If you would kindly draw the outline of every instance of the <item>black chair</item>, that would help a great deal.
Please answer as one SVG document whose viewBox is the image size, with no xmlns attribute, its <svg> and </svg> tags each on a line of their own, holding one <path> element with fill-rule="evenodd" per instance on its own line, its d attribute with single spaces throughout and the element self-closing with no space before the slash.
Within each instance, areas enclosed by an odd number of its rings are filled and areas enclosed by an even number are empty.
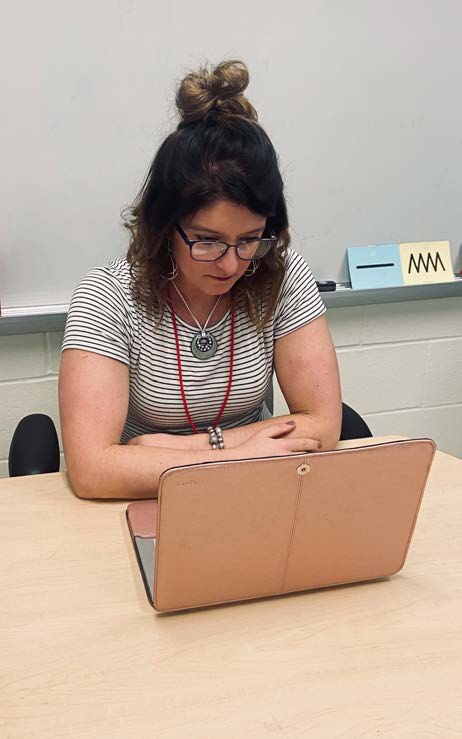
<svg viewBox="0 0 462 739">
<path fill-rule="evenodd" d="M 9 452 L 9 477 L 47 473 L 59 471 L 60 463 L 60 456 L 59 443 L 54 423 L 49 416 L 42 414 L 32 414 L 23 418 L 19 423 L 13 435 Z"/>
<path fill-rule="evenodd" d="M 32 414 L 23 418 L 19 423 L 14 433 L 9 452 L 9 477 L 57 472 L 60 466 L 60 454 L 58 438 L 53 421 L 49 416 L 42 414 Z M 371 431 L 360 415 L 346 404 L 342 402 L 342 422 L 340 440 L 372 437 Z M 265 400 L 269 411 L 273 413 L 273 397 L 272 387 Z"/>
<path fill-rule="evenodd" d="M 364 419 L 353 408 L 342 402 L 342 422 L 341 427 L 340 440 L 346 440 L 370 437 L 374 436 L 373 435 Z"/>
</svg>

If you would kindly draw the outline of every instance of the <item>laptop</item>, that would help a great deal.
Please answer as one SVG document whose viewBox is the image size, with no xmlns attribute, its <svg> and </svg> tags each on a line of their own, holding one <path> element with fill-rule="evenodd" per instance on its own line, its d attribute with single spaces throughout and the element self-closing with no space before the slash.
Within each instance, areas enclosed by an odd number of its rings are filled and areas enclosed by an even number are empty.
<svg viewBox="0 0 462 739">
<path fill-rule="evenodd" d="M 404 566 L 436 447 L 434 440 L 423 438 L 392 441 L 334 450 L 241 460 L 209 462 L 170 468 L 161 475 L 158 487 L 158 498 L 131 503 L 126 509 L 126 518 L 149 602 L 159 612 L 177 611 L 388 577 L 398 572 Z"/>
</svg>

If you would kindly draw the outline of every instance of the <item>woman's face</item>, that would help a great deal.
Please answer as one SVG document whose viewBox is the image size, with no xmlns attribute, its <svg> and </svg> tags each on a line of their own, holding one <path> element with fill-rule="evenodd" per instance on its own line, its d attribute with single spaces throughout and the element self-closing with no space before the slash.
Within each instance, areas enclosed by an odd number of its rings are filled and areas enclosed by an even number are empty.
<svg viewBox="0 0 462 739">
<path fill-rule="evenodd" d="M 249 262 L 239 259 L 234 248 L 228 249 L 226 253 L 216 261 L 202 262 L 194 260 L 190 255 L 190 249 L 176 229 L 174 227 L 171 237 L 171 247 L 174 259 L 178 269 L 178 276 L 175 281 L 189 293 L 190 297 L 200 297 L 200 293 L 209 296 L 226 294 L 249 267 Z M 213 239 L 220 240 L 233 244 L 244 238 L 255 236 L 261 237 L 266 226 L 266 218 L 249 210 L 244 206 L 222 200 L 200 210 L 192 217 L 180 221 L 180 225 L 190 240 Z"/>
</svg>

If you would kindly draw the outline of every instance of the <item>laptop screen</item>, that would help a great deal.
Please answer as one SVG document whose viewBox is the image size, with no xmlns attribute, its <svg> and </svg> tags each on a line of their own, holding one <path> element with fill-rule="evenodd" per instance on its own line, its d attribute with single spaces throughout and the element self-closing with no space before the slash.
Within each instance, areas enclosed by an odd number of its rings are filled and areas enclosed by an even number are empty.
<svg viewBox="0 0 462 739">
<path fill-rule="evenodd" d="M 135 535 L 134 540 L 139 563 L 147 595 L 152 604 L 153 601 L 154 575 L 154 571 L 156 548 L 156 538 L 148 538 L 136 536 Z"/>
</svg>

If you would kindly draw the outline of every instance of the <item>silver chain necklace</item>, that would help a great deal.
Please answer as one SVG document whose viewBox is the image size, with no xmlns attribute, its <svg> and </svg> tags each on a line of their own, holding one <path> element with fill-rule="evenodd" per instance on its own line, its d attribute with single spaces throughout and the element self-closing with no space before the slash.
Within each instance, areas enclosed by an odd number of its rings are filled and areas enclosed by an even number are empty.
<svg viewBox="0 0 462 739">
<path fill-rule="evenodd" d="M 188 304 L 176 284 L 172 281 L 171 283 L 177 292 L 199 329 L 199 333 L 195 334 L 191 342 L 190 346 L 192 354 L 200 360 L 205 360 L 215 355 L 218 345 L 216 338 L 211 332 L 206 330 L 210 319 L 216 308 L 222 296 L 220 295 L 211 310 L 203 327 L 202 327 L 197 319 L 192 312 Z"/>
</svg>

